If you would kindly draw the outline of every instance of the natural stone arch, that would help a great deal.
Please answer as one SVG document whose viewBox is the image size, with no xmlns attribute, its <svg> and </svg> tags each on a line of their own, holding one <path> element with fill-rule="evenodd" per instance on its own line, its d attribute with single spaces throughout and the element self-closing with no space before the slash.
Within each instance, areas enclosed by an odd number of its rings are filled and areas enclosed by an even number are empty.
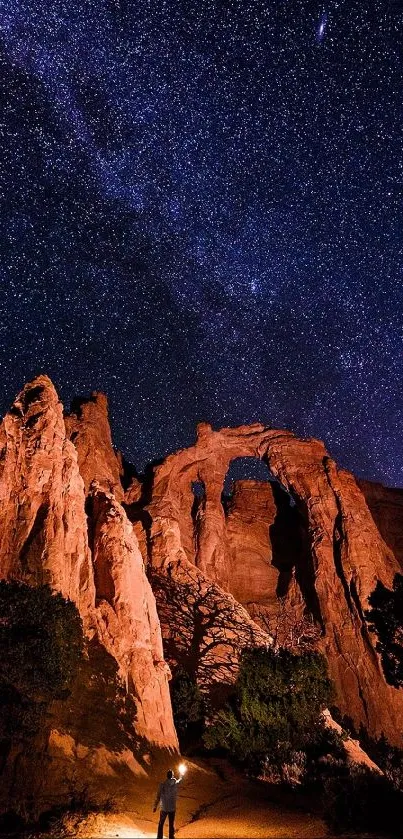
<svg viewBox="0 0 403 839">
<path fill-rule="evenodd" d="M 240 457 L 248 457 L 262 459 L 266 447 L 260 449 L 267 430 L 261 425 L 215 431 L 206 423 L 200 423 L 197 428 L 197 440 L 195 445 L 168 457 L 155 471 L 152 501 L 148 508 L 153 519 L 163 517 L 178 522 L 181 533 L 181 544 L 188 558 L 195 562 L 196 566 L 212 580 L 220 582 L 225 587 L 224 547 L 225 537 L 225 518 L 221 500 L 226 475 L 231 462 Z M 193 524 L 190 514 L 193 502 L 192 483 L 202 483 L 205 487 L 205 495 L 202 501 L 202 511 L 197 545 L 193 541 Z"/>
<path fill-rule="evenodd" d="M 363 617 L 370 595 L 378 580 L 390 588 L 399 564 L 379 534 L 359 487 L 351 473 L 338 469 L 321 441 L 299 439 L 290 432 L 272 429 L 260 424 L 216 431 L 207 422 L 198 425 L 195 445 L 169 456 L 155 469 L 152 500 L 148 508 L 152 519 L 151 534 L 152 564 L 155 569 L 175 575 L 179 566 L 192 565 L 192 522 L 190 514 L 187 541 L 184 537 L 183 512 L 191 509 L 192 500 L 191 481 L 203 481 L 206 488 L 205 504 L 193 564 L 206 579 L 228 591 L 228 569 L 225 562 L 225 520 L 220 498 L 229 462 L 238 457 L 256 457 L 266 461 L 270 471 L 294 498 L 305 521 L 309 542 L 308 579 L 301 580 L 307 607 L 315 611 L 324 633 L 320 645 L 328 657 L 330 672 L 335 683 L 341 711 L 352 717 L 357 727 L 362 724 L 378 737 L 383 731 L 395 742 L 403 708 L 402 695 L 386 684 L 378 656 Z"/>
</svg>

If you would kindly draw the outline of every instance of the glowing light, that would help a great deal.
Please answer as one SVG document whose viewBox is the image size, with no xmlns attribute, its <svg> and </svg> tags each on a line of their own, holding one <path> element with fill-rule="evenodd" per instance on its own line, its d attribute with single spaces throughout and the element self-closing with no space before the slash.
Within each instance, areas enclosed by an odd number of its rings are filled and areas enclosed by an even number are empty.
<svg viewBox="0 0 403 839">
<path fill-rule="evenodd" d="M 179 773 L 182 777 L 187 771 L 187 766 L 183 763 L 181 763 L 178 768 Z"/>
</svg>

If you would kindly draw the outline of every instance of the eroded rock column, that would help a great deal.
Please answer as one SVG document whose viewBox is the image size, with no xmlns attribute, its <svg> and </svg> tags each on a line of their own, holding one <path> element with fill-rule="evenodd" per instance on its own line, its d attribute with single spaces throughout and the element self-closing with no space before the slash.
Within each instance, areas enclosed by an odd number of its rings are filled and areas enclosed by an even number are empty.
<svg viewBox="0 0 403 839">
<path fill-rule="evenodd" d="M 77 604 L 85 621 L 94 603 L 94 590 L 91 561 L 87 540 L 87 524 L 84 507 L 84 485 L 78 469 L 76 450 L 65 434 L 62 405 L 49 378 L 42 376 L 25 386 L 0 426 L 0 571 L 2 577 L 18 579 L 33 585 L 47 583 Z"/>
</svg>

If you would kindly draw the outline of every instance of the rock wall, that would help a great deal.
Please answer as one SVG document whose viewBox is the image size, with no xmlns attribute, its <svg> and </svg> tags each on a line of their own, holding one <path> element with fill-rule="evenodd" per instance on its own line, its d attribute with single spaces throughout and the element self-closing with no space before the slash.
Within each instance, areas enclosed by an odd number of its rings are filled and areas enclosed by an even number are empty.
<svg viewBox="0 0 403 839">
<path fill-rule="evenodd" d="M 232 498 L 227 510 L 225 535 L 228 567 L 229 589 L 233 595 L 248 611 L 260 626 L 270 633 L 276 643 L 293 647 L 297 633 L 299 641 L 302 633 L 307 631 L 303 601 L 300 591 L 295 582 L 295 569 L 298 565 L 305 546 L 300 524 L 299 512 L 289 496 L 278 483 L 273 481 L 261 482 L 248 480 L 234 482 Z"/>
<path fill-rule="evenodd" d="M 172 715 L 168 684 L 169 670 L 163 656 L 161 632 L 155 604 L 134 531 L 114 492 L 118 472 L 109 435 L 92 449 L 91 434 L 97 443 L 106 426 L 106 402 L 97 396 L 88 410 L 84 407 L 81 419 L 66 420 L 67 427 L 79 444 L 78 452 L 66 433 L 62 407 L 51 381 L 43 375 L 24 387 L 0 426 L 0 578 L 21 580 L 31 585 L 46 583 L 75 602 L 81 615 L 89 646 L 89 659 L 81 674 L 81 681 L 71 699 L 54 705 L 51 736 L 46 752 L 48 761 L 54 748 L 56 763 L 49 766 L 53 795 L 62 779 L 78 771 L 91 783 L 115 773 L 113 767 L 124 766 L 127 777 L 141 769 L 133 757 L 133 751 L 157 746 L 176 750 L 178 746 Z M 78 470 L 80 461 L 90 492 L 86 498 L 84 482 Z M 115 720 L 111 726 L 111 709 L 115 707 Z M 60 767 L 60 777 L 55 777 L 55 764 Z M 97 422 L 97 410 L 105 420 Z"/>
<path fill-rule="evenodd" d="M 65 416 L 65 424 L 67 437 L 73 442 L 77 452 L 79 470 L 84 482 L 86 495 L 92 481 L 96 480 L 101 488 L 114 494 L 115 498 L 120 502 L 123 498 L 123 491 L 121 481 L 121 463 L 113 448 L 111 431 L 109 422 L 107 397 L 102 393 L 94 391 L 89 398 L 83 397 L 74 399 L 71 407 L 71 413 Z"/>
<path fill-rule="evenodd" d="M 66 438 L 62 410 L 55 389 L 48 378 L 40 377 L 23 389 L 0 425 L 0 571 L 2 578 L 16 578 L 31 584 L 47 583 L 77 604 L 86 626 L 94 600 L 94 586 L 87 537 L 87 523 L 84 506 L 83 484 L 78 468 L 75 447 Z"/>
<path fill-rule="evenodd" d="M 155 744 L 177 748 L 177 742 L 173 722 L 168 684 L 170 672 L 164 658 L 160 625 L 157 613 L 155 599 L 146 575 L 136 536 L 124 510 L 112 494 L 98 489 L 93 481 L 89 507 L 91 527 L 91 540 L 96 598 L 95 619 L 98 638 L 105 649 L 118 663 L 118 671 L 125 684 L 127 693 L 133 697 L 136 708 L 136 734 Z"/>
<path fill-rule="evenodd" d="M 154 470 L 150 502 L 146 509 L 150 518 L 148 547 L 150 568 L 150 577 L 160 616 L 166 654 L 173 667 L 182 666 L 196 677 L 203 690 L 209 693 L 211 702 L 219 702 L 230 684 L 237 676 L 240 653 L 244 647 L 271 645 L 271 636 L 255 622 L 247 611 L 229 592 L 229 571 L 226 560 L 225 517 L 221 501 L 221 494 L 227 468 L 233 456 L 230 450 L 222 452 L 219 458 L 213 450 L 213 461 L 208 458 L 209 426 L 201 424 L 198 428 L 201 451 L 195 446 L 170 456 Z M 195 484 L 206 489 L 206 494 L 195 498 L 191 488 Z"/>
<path fill-rule="evenodd" d="M 273 562 L 273 554 L 270 531 L 276 519 L 277 509 L 271 484 L 245 480 L 236 482 L 230 504 L 227 512 L 225 533 L 227 549 L 228 577 L 228 587 L 235 598 L 246 607 L 252 602 L 269 605 L 273 598 L 277 599 L 278 572 Z"/>
</svg>

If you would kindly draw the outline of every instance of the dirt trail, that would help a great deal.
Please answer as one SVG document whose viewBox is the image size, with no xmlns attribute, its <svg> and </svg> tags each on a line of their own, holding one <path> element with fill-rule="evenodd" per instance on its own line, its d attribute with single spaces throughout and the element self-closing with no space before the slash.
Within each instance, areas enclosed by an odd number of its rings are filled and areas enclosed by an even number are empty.
<svg viewBox="0 0 403 839">
<path fill-rule="evenodd" d="M 179 795 L 176 824 L 176 839 L 264 839 L 321 839 L 329 836 L 326 826 L 321 819 L 297 807 L 297 796 L 290 794 L 281 803 L 275 800 L 267 785 L 248 781 L 223 761 L 198 761 L 188 761 L 189 770 Z M 142 801 L 127 801 L 127 808 L 120 814 L 90 817 L 74 828 L 77 839 L 96 837 L 100 839 L 151 839 L 156 836 L 157 824 L 157 814 L 153 815 L 152 808 L 155 791 L 150 789 L 149 795 L 145 795 Z"/>
</svg>

